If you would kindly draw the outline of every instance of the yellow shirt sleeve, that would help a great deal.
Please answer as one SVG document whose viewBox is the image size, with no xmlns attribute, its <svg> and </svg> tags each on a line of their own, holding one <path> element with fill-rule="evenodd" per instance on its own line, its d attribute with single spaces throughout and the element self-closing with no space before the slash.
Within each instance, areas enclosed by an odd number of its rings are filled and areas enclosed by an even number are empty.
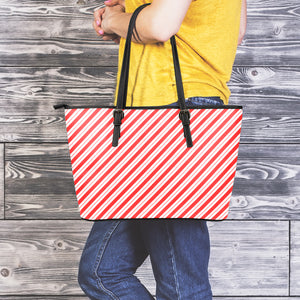
<svg viewBox="0 0 300 300">
<path fill-rule="evenodd" d="M 197 0 L 192 2 L 176 36 L 176 40 L 185 96 L 186 98 L 198 96 L 219 96 L 227 105 L 230 93 L 227 83 L 230 79 L 236 52 L 239 31 L 241 7 L 241 0 L 235 0 L 225 1 L 217 0 L 203 1 Z M 143 44 L 132 43 L 131 50 L 128 89 L 126 106 L 152 106 L 167 105 L 177 101 L 177 96 L 171 46 L 170 41 L 163 43 L 141 45 Z M 125 40 L 121 38 L 119 52 L 119 64 L 117 78 L 117 87 L 115 95 L 116 100 L 123 55 Z M 144 2 L 137 0 L 126 0 L 126 12 L 132 12 Z"/>
</svg>

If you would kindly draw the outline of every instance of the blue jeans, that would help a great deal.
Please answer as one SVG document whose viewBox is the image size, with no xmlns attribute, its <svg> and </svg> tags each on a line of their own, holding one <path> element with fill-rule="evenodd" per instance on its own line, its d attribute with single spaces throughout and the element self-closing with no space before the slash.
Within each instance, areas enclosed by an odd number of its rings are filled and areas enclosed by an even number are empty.
<svg viewBox="0 0 300 300">
<path fill-rule="evenodd" d="M 208 267 L 210 252 L 210 241 L 206 220 L 188 219 L 131 219 L 129 220 L 103 220 L 95 221 L 88 237 L 79 263 L 78 278 L 79 285 L 87 296 L 93 300 L 117 299 L 122 300 L 151 300 L 155 299 L 134 274 L 149 255 L 156 283 L 156 300 L 212 300 L 212 293 L 208 273 Z M 221 105 L 220 99 L 195 97 L 186 100 L 187 106 L 195 104 L 204 105 Z"/>
</svg>

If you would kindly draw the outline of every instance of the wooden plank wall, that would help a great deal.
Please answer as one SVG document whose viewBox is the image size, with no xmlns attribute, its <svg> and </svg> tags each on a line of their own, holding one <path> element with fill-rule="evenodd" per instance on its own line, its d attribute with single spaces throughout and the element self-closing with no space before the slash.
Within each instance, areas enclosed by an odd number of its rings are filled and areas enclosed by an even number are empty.
<svg viewBox="0 0 300 300">
<path fill-rule="evenodd" d="M 91 106 L 97 103 L 111 104 L 115 84 L 117 60 L 117 46 L 109 42 L 103 42 L 94 33 L 91 26 L 93 9 L 103 3 L 95 0 L 0 0 L 0 223 L 0 299 L 82 300 L 86 298 L 77 283 L 77 268 L 80 255 L 92 223 L 80 219 L 74 194 L 62 112 L 53 110 L 51 105 L 62 102 Z M 248 0 L 248 27 L 245 39 L 238 51 L 230 85 L 232 92 L 231 104 L 242 104 L 245 110 L 235 187 L 228 220 L 218 223 L 208 222 L 211 238 L 211 255 L 209 271 L 214 298 L 223 300 L 236 299 L 264 300 L 269 299 L 300 299 L 300 89 L 300 4 L 298 0 Z M 155 294 L 155 284 L 148 259 L 138 271 L 138 275 L 150 290 Z"/>
</svg>

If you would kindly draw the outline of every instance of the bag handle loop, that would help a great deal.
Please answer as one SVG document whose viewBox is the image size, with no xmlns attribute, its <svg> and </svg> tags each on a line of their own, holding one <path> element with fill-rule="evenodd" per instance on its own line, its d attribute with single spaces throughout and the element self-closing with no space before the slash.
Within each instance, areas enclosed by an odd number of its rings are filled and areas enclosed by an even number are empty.
<svg viewBox="0 0 300 300">
<path fill-rule="evenodd" d="M 124 114 L 123 109 L 127 108 L 126 107 L 126 102 L 128 85 L 129 71 L 130 60 L 131 40 L 137 16 L 142 9 L 150 4 L 149 2 L 138 7 L 134 12 L 131 17 L 129 24 L 126 40 L 124 51 L 122 66 L 120 76 L 118 93 L 117 100 L 117 104 L 116 108 L 113 113 L 114 119 L 114 128 L 112 146 L 117 148 L 120 135 L 120 128 Z M 186 139 L 187 147 L 192 147 L 193 145 L 190 129 L 190 115 L 189 111 L 186 106 L 179 62 L 178 54 L 176 45 L 175 36 L 172 36 L 170 40 L 171 42 L 174 67 L 176 84 L 178 99 L 178 103 L 180 110 L 179 117 L 182 122 L 184 131 L 184 136 Z"/>
</svg>

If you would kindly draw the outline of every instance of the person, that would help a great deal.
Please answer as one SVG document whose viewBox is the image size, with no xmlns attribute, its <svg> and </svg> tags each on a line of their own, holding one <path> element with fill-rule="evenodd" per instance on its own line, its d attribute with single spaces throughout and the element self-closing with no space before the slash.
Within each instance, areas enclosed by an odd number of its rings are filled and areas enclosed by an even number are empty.
<svg viewBox="0 0 300 300">
<path fill-rule="evenodd" d="M 187 106 L 195 104 L 200 105 L 227 105 L 230 93 L 227 84 L 230 78 L 237 46 L 242 41 L 246 27 L 246 0 L 221 1 L 217 0 L 204 1 L 196 0 L 153 0 L 151 4 L 142 10 L 136 19 L 136 31 L 133 37 L 130 66 L 127 100 L 127 105 L 141 106 L 172 105 L 177 101 L 175 81 L 169 38 L 175 34 Z M 81 288 L 90 299 L 150 300 L 155 299 L 135 275 L 136 271 L 149 255 L 156 284 L 156 300 L 212 300 L 212 293 L 208 271 L 210 252 L 210 241 L 206 220 L 190 219 L 139 219 L 121 220 L 95 220 L 83 250 L 78 269 L 78 281 Z M 143 0 L 126 0 L 125 5 L 123 0 L 107 0 L 105 7 L 95 10 L 93 26 L 99 36 L 106 40 L 111 40 L 120 44 L 118 78 L 120 74 L 120 69 L 129 20 L 133 11 L 142 4 Z"/>
</svg>

